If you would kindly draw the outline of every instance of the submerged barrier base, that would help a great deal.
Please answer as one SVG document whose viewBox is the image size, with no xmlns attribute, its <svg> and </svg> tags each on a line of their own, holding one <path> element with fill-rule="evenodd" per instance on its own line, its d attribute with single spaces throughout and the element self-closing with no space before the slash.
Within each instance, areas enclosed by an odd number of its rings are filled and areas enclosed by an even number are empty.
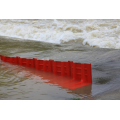
<svg viewBox="0 0 120 120">
<path fill-rule="evenodd" d="M 31 59 L 16 57 L 9 57 L 2 55 L 0 55 L 1 60 L 5 62 L 8 62 L 12 64 L 16 64 L 22 66 L 28 67 L 30 68 L 34 68 L 39 71 L 44 71 L 44 73 L 48 72 L 47 73 L 43 79 L 45 78 L 49 79 L 49 83 L 56 84 L 65 88 L 72 89 L 74 89 L 91 84 L 92 84 L 92 79 L 91 64 L 83 63 L 74 63 L 73 61 L 69 61 L 67 62 L 63 61 L 45 60 L 39 60 L 36 58 Z M 51 73 L 53 73 L 53 76 L 55 76 L 55 77 L 51 77 Z"/>
</svg>

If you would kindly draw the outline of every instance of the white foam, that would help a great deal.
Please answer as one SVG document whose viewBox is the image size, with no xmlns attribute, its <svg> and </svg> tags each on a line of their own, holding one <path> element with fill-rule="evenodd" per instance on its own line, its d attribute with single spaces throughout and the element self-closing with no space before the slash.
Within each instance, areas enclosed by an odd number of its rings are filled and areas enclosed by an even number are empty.
<svg viewBox="0 0 120 120">
<path fill-rule="evenodd" d="M 6 36 L 18 38 L 21 38 L 21 40 L 28 40 L 26 39 L 32 40 L 48 42 L 53 43 L 58 43 L 58 44 L 67 42 L 72 41 L 76 41 L 81 40 L 83 41 L 83 45 L 87 44 L 93 47 L 94 46 L 96 46 L 102 48 L 107 48 L 120 49 L 120 20 L 0 20 L 0 36 Z"/>
</svg>

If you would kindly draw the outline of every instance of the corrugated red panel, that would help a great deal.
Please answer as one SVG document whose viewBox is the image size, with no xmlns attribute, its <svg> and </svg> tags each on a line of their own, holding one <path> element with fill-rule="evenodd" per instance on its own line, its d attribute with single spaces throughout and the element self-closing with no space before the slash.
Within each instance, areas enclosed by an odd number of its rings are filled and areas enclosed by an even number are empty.
<svg viewBox="0 0 120 120">
<path fill-rule="evenodd" d="M 49 72 L 53 72 L 54 74 L 59 75 L 59 81 L 58 78 L 54 77 L 55 78 L 50 79 L 50 83 L 57 84 L 61 86 L 66 88 L 73 89 L 84 86 L 90 84 L 92 84 L 92 77 L 91 64 L 89 64 L 83 63 L 85 64 L 79 63 L 75 63 L 72 61 L 65 62 L 63 61 L 46 60 L 37 60 L 36 58 L 30 59 L 23 58 L 17 57 L 7 57 L 3 55 L 0 55 L 2 61 L 13 63 L 28 67 L 36 68 L 38 70 Z"/>
<path fill-rule="evenodd" d="M 31 59 L 27 59 L 27 60 L 26 63 L 27 61 L 26 67 L 30 67 L 34 68 L 35 66 L 35 58 Z"/>
</svg>

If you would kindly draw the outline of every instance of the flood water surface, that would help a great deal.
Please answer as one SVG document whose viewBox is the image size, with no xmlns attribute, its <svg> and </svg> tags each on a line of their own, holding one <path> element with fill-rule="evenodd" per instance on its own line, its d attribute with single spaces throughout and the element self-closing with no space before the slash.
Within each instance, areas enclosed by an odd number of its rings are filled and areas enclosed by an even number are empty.
<svg viewBox="0 0 120 120">
<path fill-rule="evenodd" d="M 32 99 L 37 100 L 35 99 L 44 100 L 70 100 L 74 98 L 89 99 L 96 99 L 96 96 L 102 95 L 106 93 L 120 88 L 119 86 L 120 82 L 120 73 L 119 75 L 120 67 L 120 60 L 119 37 L 118 33 L 119 31 L 119 20 L 113 20 L 113 26 L 110 22 L 110 20 L 106 21 L 102 20 L 80 20 L 76 21 L 72 20 L 63 20 L 65 21 L 59 20 L 58 21 L 52 20 L 41 20 L 41 22 L 36 20 L 23 20 L 23 22 L 20 20 L 1 20 L 1 26 L 0 24 L 1 29 L 0 46 L 0 54 L 7 56 L 19 56 L 22 58 L 35 58 L 45 60 L 53 59 L 57 61 L 72 61 L 80 63 L 92 63 L 92 84 L 79 88 L 73 90 L 61 87 L 56 84 L 49 83 L 49 80 L 56 79 L 62 79 L 58 77 L 51 74 L 35 70 L 37 69 L 28 68 L 21 66 L 11 64 L 0 61 L 0 99 L 7 99 L 12 100 L 21 99 L 23 100 L 28 99 L 28 100 Z M 109 33 L 114 31 L 114 34 L 108 35 Z M 82 26 L 82 22 L 87 27 Z M 104 29 L 104 33 L 100 30 Z M 114 45 L 110 43 L 115 42 Z M 83 33 L 82 37 L 79 36 Z M 106 38 L 104 42 L 103 38 Z"/>
<path fill-rule="evenodd" d="M 13 41 L 7 41 L 7 39 L 3 41 L 1 37 L 0 46 L 1 44 L 0 53 L 5 55 L 6 56 L 18 56 L 28 58 L 34 58 L 48 60 L 48 59 L 52 59 L 60 61 L 66 61 L 70 60 L 75 62 L 84 63 L 92 63 L 92 80 L 93 84 L 83 87 L 72 90 L 64 88 L 60 86 L 54 84 L 50 84 L 48 81 L 51 79 L 55 79 L 53 75 L 47 75 L 49 74 L 41 71 L 37 71 L 36 69 L 28 68 L 21 66 L 11 64 L 0 61 L 0 99 L 39 99 L 43 100 L 50 99 L 67 99 L 67 100 L 75 98 L 88 99 L 95 99 L 94 96 L 101 94 L 103 94 L 108 91 L 118 88 L 119 88 L 119 82 L 120 84 L 119 76 L 120 78 L 119 71 L 119 58 L 120 60 L 119 54 L 120 54 L 119 50 L 102 49 L 98 48 L 92 48 L 89 46 L 84 46 L 78 47 L 78 43 L 72 43 L 71 47 L 71 43 L 63 44 L 60 45 L 56 44 L 47 43 L 31 41 L 23 42 L 17 41 L 16 43 L 13 39 Z M 58 78 L 56 77 L 56 79 L 60 79 Z"/>
</svg>

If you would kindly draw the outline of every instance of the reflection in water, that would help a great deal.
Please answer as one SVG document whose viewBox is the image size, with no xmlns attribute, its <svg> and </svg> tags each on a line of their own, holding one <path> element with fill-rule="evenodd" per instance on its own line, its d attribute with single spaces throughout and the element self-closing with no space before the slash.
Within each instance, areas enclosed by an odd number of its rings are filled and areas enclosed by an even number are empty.
<svg viewBox="0 0 120 120">
<path fill-rule="evenodd" d="M 92 63 L 92 88 L 86 88 L 89 86 L 79 88 L 72 90 L 62 87 L 58 86 L 55 80 L 57 79 L 60 85 L 63 79 L 62 77 L 60 77 L 39 71 L 34 70 L 18 66 L 6 64 L 0 62 L 0 99 L 70 99 L 74 97 L 88 96 L 92 94 L 92 96 L 103 94 L 108 91 L 108 92 L 115 89 L 119 88 L 120 80 L 120 73 L 119 75 L 120 67 L 120 46 L 119 35 L 120 28 L 119 26 L 120 20 L 0 20 L 0 54 L 7 56 L 18 56 L 28 58 L 35 58 L 44 60 L 53 59 L 56 61 L 72 61 L 80 63 Z M 50 81 L 55 84 L 50 84 L 49 81 Z M 90 98 L 85 97 L 81 98 L 88 99 Z M 86 92 L 80 94 L 81 91 Z M 63 78 L 66 79 L 70 78 Z"/>
<path fill-rule="evenodd" d="M 92 85 L 87 85 L 87 86 L 71 90 L 72 89 L 66 89 L 66 87 L 69 87 L 69 82 L 65 82 L 71 80 L 71 78 L 67 77 L 63 77 L 56 75 L 55 75 L 52 73 L 41 71 L 39 71 L 33 68 L 29 68 L 21 66 L 16 65 L 12 65 L 8 63 L 1 62 L 0 70 L 1 68 L 7 76 L 8 79 L 8 77 L 11 78 L 6 81 L 6 77 L 5 80 L 1 77 L 3 79 L 3 83 L 0 83 L 0 85 L 2 88 L 2 90 L 6 91 L 6 95 L 4 91 L 4 93 L 0 93 L 0 97 L 6 99 L 11 99 L 15 98 L 16 95 L 17 97 L 17 99 L 37 99 L 41 99 L 41 97 L 37 96 L 40 94 L 40 96 L 44 94 L 43 99 L 64 99 L 69 99 L 77 97 L 84 99 L 88 99 L 92 97 L 91 94 Z M 52 95 L 55 91 L 56 92 L 55 94 L 63 90 L 63 91 L 66 91 L 66 93 L 64 92 L 61 95 L 65 97 L 59 98 L 51 98 L 49 95 L 50 86 L 51 86 L 54 88 L 53 86 L 58 86 L 59 89 L 57 89 L 53 92 L 52 90 Z M 43 91 L 47 91 L 46 93 L 42 92 Z M 20 94 L 22 94 L 23 97 L 22 98 Z M 39 90 L 42 90 L 41 92 L 41 94 Z M 35 96 L 32 94 L 37 94 Z M 43 83 L 47 83 L 48 84 L 43 84 Z M 35 91 L 39 91 L 36 93 L 35 92 Z M 45 97 L 45 96 L 49 96 L 46 98 Z M 4 75 L 3 75 L 4 77 L 6 76 Z M 43 85 L 45 87 L 42 87 Z M 71 97 L 66 97 L 69 96 Z M 6 90 L 7 88 L 7 92 Z M 67 84 L 64 84 L 65 83 Z M 41 85 L 42 83 L 42 86 Z"/>
<path fill-rule="evenodd" d="M 74 89 L 67 93 L 69 93 L 76 94 L 80 96 L 81 96 L 82 99 L 94 99 L 92 96 L 92 91 L 91 93 L 92 88 L 92 85 L 87 85 L 76 89 Z"/>
</svg>

